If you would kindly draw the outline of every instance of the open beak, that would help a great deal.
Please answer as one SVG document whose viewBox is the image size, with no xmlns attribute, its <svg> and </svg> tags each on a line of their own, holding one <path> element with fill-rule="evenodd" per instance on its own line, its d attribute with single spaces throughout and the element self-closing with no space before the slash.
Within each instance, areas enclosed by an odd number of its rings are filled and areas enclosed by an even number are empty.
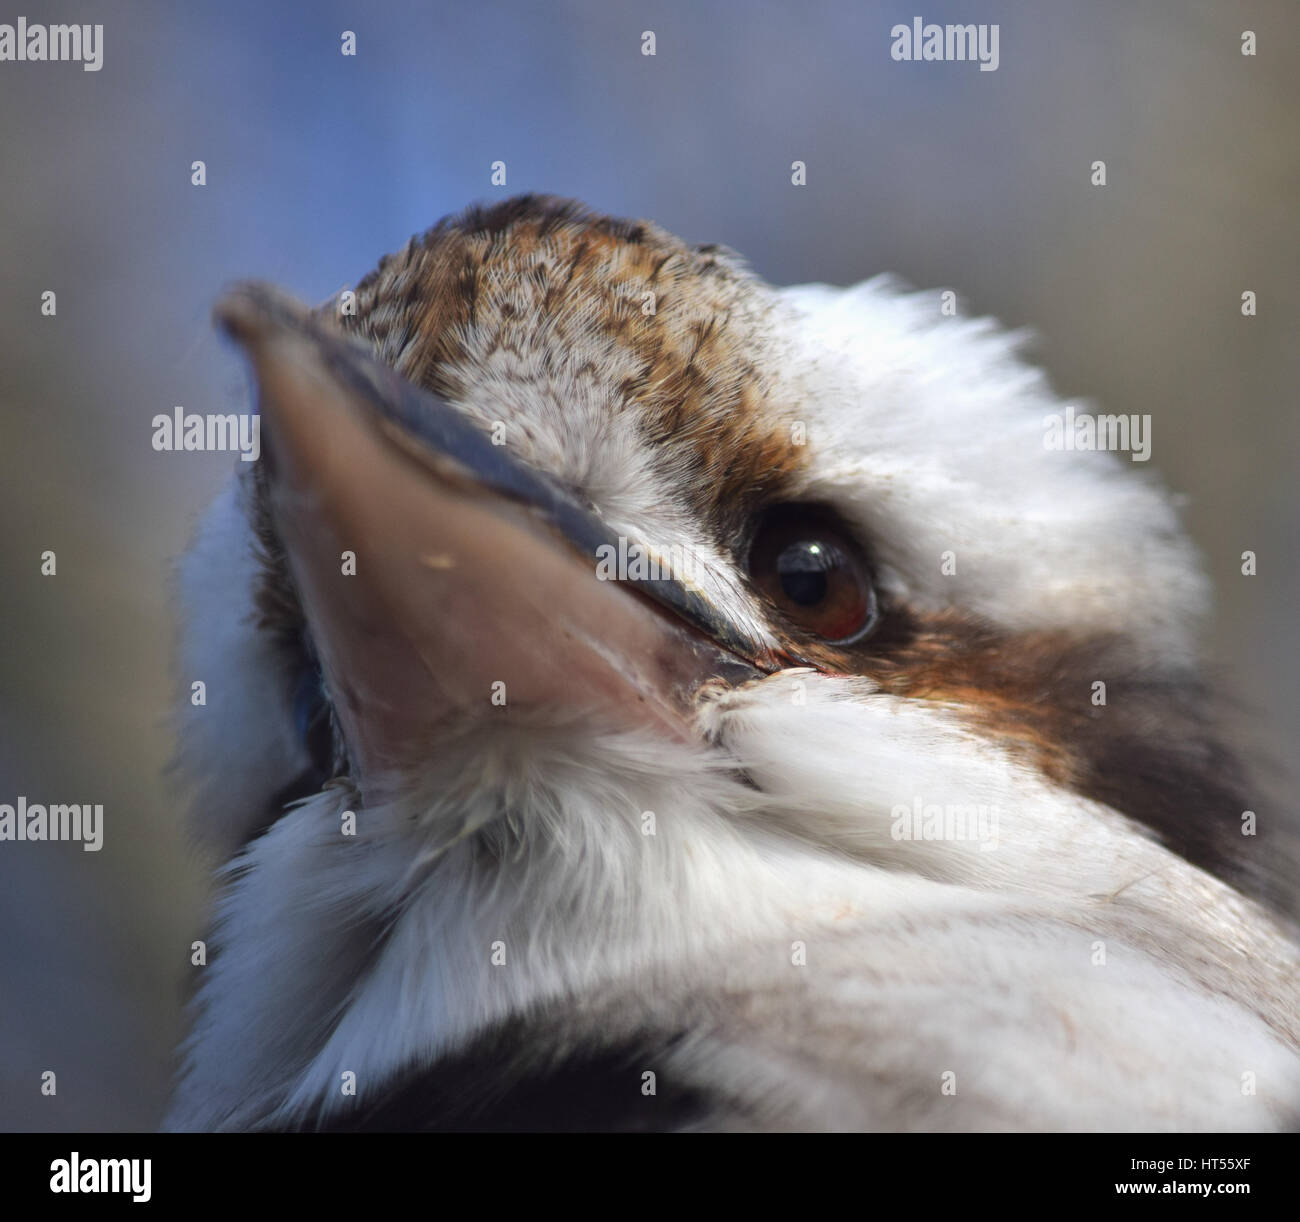
<svg viewBox="0 0 1300 1222">
<path fill-rule="evenodd" d="M 588 717 L 609 728 L 651 727 L 676 738 L 691 739 L 697 693 L 710 680 L 738 684 L 777 668 L 779 663 L 725 620 L 696 589 L 672 577 L 639 581 L 599 580 L 596 549 L 619 542 L 597 515 L 553 479 L 521 462 L 442 400 L 407 381 L 301 304 L 268 287 L 250 284 L 227 294 L 216 310 L 217 322 L 249 353 L 262 415 L 263 459 L 273 525 L 286 551 L 343 734 L 364 791 L 369 792 L 456 727 L 547 712 Z"/>
</svg>

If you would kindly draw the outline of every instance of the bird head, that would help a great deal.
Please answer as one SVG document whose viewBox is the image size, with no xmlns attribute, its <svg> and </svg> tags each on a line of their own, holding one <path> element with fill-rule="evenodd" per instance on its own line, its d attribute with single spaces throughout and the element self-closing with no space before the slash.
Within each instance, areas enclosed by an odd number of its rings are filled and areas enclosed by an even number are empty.
<svg viewBox="0 0 1300 1222">
<path fill-rule="evenodd" d="M 186 562 L 187 671 L 222 676 L 181 731 L 203 834 L 230 862 L 219 920 L 226 961 L 205 983 L 183 1114 L 192 1123 L 248 1123 L 318 1112 L 340 1066 L 386 1080 L 524 1014 L 614 995 L 612 1026 L 637 1025 L 667 996 L 683 1004 L 721 948 L 738 963 L 762 944 L 918 912 L 934 886 L 1062 903 L 1173 868 L 1199 880 L 1242 880 L 1235 765 L 1214 736 L 1197 656 L 1207 588 L 1169 500 L 1154 481 L 1116 455 L 1047 449 L 1044 421 L 1062 406 L 1011 335 L 882 277 L 853 288 L 770 288 L 725 248 L 688 246 L 650 223 L 610 220 L 563 201 L 528 196 L 444 221 L 317 310 L 256 284 L 229 293 L 216 317 L 251 360 L 265 453 L 214 505 Z M 924 834 L 928 811 L 981 811 L 977 836 Z"/>
</svg>

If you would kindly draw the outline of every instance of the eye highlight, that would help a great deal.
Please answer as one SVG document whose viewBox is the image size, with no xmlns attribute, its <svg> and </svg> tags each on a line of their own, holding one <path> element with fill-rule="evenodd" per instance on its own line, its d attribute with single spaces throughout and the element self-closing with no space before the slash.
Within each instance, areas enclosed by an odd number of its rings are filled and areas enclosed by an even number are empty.
<svg viewBox="0 0 1300 1222">
<path fill-rule="evenodd" d="M 832 645 L 849 645 L 862 640 L 878 621 L 877 601 L 867 565 L 853 536 L 834 514 L 818 506 L 785 505 L 766 511 L 755 532 L 748 553 L 748 571 L 757 588 L 778 607 L 788 621 Z"/>
</svg>

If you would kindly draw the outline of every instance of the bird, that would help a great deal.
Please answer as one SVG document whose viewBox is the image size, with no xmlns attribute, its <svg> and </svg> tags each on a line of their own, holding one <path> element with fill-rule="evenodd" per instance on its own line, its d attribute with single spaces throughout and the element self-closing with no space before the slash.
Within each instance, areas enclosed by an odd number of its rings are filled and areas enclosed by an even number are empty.
<svg viewBox="0 0 1300 1222">
<path fill-rule="evenodd" d="M 610 218 L 573 201 L 528 194 L 451 215 L 317 308 L 261 282 L 236 285 L 216 305 L 216 323 L 248 360 L 264 445 L 212 503 L 179 567 L 183 675 L 209 680 L 206 705 L 183 704 L 176 731 L 195 835 L 217 866 L 169 1130 L 453 1131 L 1253 1131 L 1294 1127 L 1300 1095 L 1300 959 L 1284 834 L 1224 726 L 1223 695 L 1204 658 L 1210 585 L 1169 492 L 1120 454 L 1046 447 L 1044 425 L 1063 402 L 1024 352 L 1025 338 L 883 273 L 854 286 L 769 286 L 726 246 L 686 244 L 652 222 Z"/>
</svg>

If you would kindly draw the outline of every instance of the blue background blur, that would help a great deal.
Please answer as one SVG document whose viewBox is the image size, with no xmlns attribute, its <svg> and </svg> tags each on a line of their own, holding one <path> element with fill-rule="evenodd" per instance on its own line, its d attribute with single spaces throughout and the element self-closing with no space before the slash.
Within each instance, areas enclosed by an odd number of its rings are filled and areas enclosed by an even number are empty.
<svg viewBox="0 0 1300 1222">
<path fill-rule="evenodd" d="M 104 66 L 0 63 L 0 624 L 0 800 L 104 802 L 107 844 L 99 855 L 68 845 L 0 844 L 0 1128 L 153 1127 L 166 1096 L 190 941 L 202 932 L 203 868 L 182 840 L 177 799 L 167 780 L 171 566 L 205 501 L 231 471 L 230 455 L 154 453 L 149 420 L 177 403 L 199 413 L 242 407 L 245 373 L 209 326 L 210 305 L 226 281 L 256 275 L 315 301 L 362 276 L 382 254 L 470 200 L 548 189 L 613 213 L 651 217 L 691 242 L 720 241 L 743 252 L 769 280 L 850 282 L 889 269 L 923 287 L 955 287 L 972 309 L 1039 332 L 1036 353 L 1063 394 L 1154 417 L 1154 465 L 1179 492 L 1219 592 L 1215 646 L 1225 675 L 1259 711 L 1262 742 L 1295 743 L 1300 669 L 1294 644 L 1300 499 L 1296 496 L 1300 157 L 1300 7 L 1290 0 L 1009 3 L 595 3 L 29 3 L 10 5 L 0 19 L 104 24 Z M 1000 24 L 1000 68 L 891 62 L 889 28 L 915 16 Z M 1238 554 L 1259 551 L 1260 576 L 1240 578 Z M 58 551 L 58 578 L 39 577 L 39 553 Z M 1240 317 L 1240 292 L 1258 292 L 1259 317 Z M 1089 186 L 1092 160 L 1107 161 L 1110 186 Z M 490 186 L 490 162 L 507 162 L 508 188 Z M 1241 30 L 1257 31 L 1259 55 L 1241 57 Z M 39 316 L 43 290 L 58 292 L 57 318 Z M 39 1095 L 42 1070 L 58 1072 L 58 1096 Z M 808 186 L 790 187 L 792 160 L 808 163 Z M 357 58 L 340 56 L 342 30 L 357 31 Z M 189 185 L 193 160 L 207 162 L 207 187 Z M 641 56 L 641 31 L 657 33 L 657 56 Z"/>
</svg>

